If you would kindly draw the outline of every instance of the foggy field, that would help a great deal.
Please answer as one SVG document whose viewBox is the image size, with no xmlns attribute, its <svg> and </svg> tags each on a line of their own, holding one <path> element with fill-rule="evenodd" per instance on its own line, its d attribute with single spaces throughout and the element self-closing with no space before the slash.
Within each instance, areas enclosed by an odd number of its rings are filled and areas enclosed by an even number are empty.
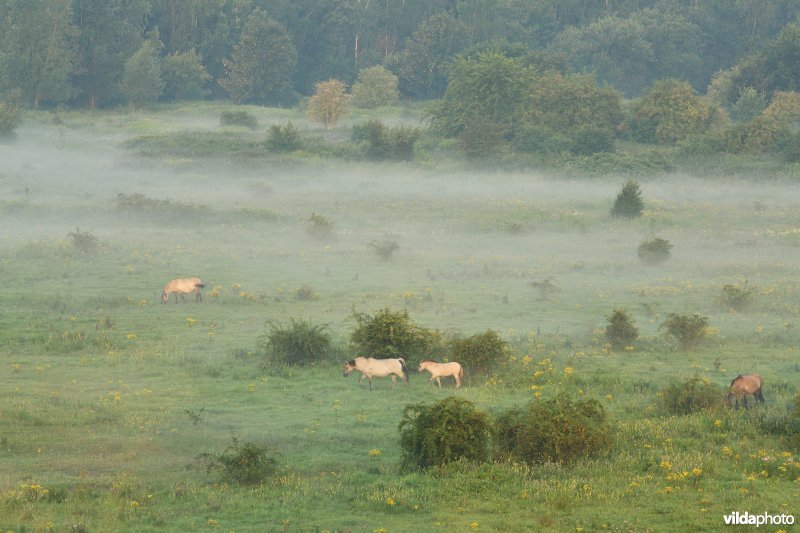
<svg viewBox="0 0 800 533">
<path fill-rule="evenodd" d="M 307 123 L 297 111 L 251 108 L 261 124 L 256 131 L 219 127 L 220 104 L 164 108 L 157 113 L 63 113 L 59 125 L 46 113 L 30 113 L 13 142 L 0 147 L 0 530 L 133 531 L 220 529 L 242 531 L 323 530 L 356 531 L 485 530 L 624 531 L 717 529 L 732 510 L 800 516 L 800 460 L 781 435 L 763 432 L 763 421 L 784 417 L 798 391 L 798 319 L 800 308 L 800 182 L 769 176 L 710 177 L 677 175 L 640 177 L 646 212 L 637 220 L 612 219 L 608 212 L 626 177 L 549 176 L 532 170 L 500 170 L 425 154 L 415 163 L 380 164 L 307 154 L 221 157 L 216 154 L 143 155 L 125 143 L 142 136 L 213 135 L 258 147 L 272 124 L 291 120 L 310 142 L 345 142 L 354 119 L 329 132 Z M 456 395 L 493 414 L 533 399 L 536 390 L 546 399 L 560 391 L 602 401 L 616 432 L 610 455 L 569 465 L 526 466 L 500 461 L 479 465 L 459 463 L 427 472 L 400 474 L 397 426 L 404 405 Z M 407 310 L 414 323 L 449 334 L 472 335 L 492 329 L 509 343 L 508 358 L 493 376 L 469 375 L 461 390 L 425 386 L 427 377 L 412 371 L 410 387 L 377 378 L 372 392 L 354 376 L 344 379 L 337 361 L 311 369 L 262 369 L 255 345 L 267 322 L 300 319 L 327 325 L 342 360 L 357 355 L 348 351 L 354 312 L 373 313 L 382 309 Z M 725 389 L 737 374 L 752 372 L 764 376 L 766 405 L 744 412 L 720 407 L 683 416 L 667 415 L 659 405 L 659 389 L 672 380 L 701 376 Z M 274 447 L 283 471 L 273 481 L 252 487 L 220 483 L 197 456 L 222 451 L 233 437 Z M 707 315 L 711 336 L 693 352 L 680 351 L 662 326 L 670 313 Z M 609 350 L 604 332 L 608 316 L 616 308 L 628 309 L 640 331 L 640 341 L 621 354 Z M 161 289 L 171 278 L 199 276 L 205 284 L 202 303 L 160 304 Z M 671 258 L 659 265 L 645 265 L 636 254 L 639 244 L 655 236 L 673 243 Z M 720 303 L 723 285 L 754 288 L 752 305 L 737 312 Z M 97 240 L 97 254 L 81 254 L 69 232 L 90 232 Z M 392 240 L 400 246 L 391 259 L 383 262 L 368 244 Z M 333 223 L 330 236 L 314 237 L 309 219 L 315 213 Z M 386 122 L 419 124 L 416 111 L 387 115 Z M 135 194 L 160 207 L 139 209 L 119 203 Z M 557 290 L 545 295 L 532 284 L 549 279 Z"/>
</svg>

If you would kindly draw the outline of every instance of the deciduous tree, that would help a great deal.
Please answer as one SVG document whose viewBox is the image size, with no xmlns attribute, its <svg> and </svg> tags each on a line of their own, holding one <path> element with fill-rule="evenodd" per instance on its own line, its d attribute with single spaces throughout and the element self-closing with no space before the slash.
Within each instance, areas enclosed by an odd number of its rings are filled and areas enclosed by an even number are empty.
<svg viewBox="0 0 800 533">
<path fill-rule="evenodd" d="M 315 89 L 315 93 L 309 98 L 308 105 L 308 115 L 311 119 L 324 124 L 326 128 L 330 128 L 334 126 L 347 111 L 349 107 L 351 96 L 346 93 L 346 85 L 340 80 L 331 79 L 326 81 L 317 83 Z"/>
<path fill-rule="evenodd" d="M 264 10 L 256 9 L 247 20 L 239 41 L 235 46 L 232 59 L 224 61 L 227 77 L 219 82 L 235 101 L 242 103 L 251 103 L 271 105 L 290 104 L 295 98 L 292 86 L 292 78 L 297 58 L 297 54 L 290 35 L 282 25 L 267 15 Z"/>
</svg>

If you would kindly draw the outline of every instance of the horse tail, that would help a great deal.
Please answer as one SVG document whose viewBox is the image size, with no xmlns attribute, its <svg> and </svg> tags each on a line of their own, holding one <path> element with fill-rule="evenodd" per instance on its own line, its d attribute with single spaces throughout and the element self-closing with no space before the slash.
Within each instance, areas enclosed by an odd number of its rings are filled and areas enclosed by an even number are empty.
<svg viewBox="0 0 800 533">
<path fill-rule="evenodd" d="M 406 383 L 409 383 L 409 373 L 408 368 L 404 359 L 402 358 L 398 358 L 399 361 L 401 365 L 401 370 L 404 375 L 404 380 L 405 378 Z"/>
<path fill-rule="evenodd" d="M 463 379 L 464 375 L 464 367 L 463 365 L 459 365 L 459 378 L 462 379 Z"/>
<path fill-rule="evenodd" d="M 196 283 L 195 286 L 200 288 L 204 288 L 205 286 L 205 284 L 201 283 Z"/>
</svg>

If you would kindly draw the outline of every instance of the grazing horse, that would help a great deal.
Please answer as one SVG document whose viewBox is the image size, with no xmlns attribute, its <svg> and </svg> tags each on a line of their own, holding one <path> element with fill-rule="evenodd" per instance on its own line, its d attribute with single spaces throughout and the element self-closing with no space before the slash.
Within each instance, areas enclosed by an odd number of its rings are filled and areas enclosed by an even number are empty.
<svg viewBox="0 0 800 533">
<path fill-rule="evenodd" d="M 201 290 L 205 285 L 201 281 L 199 278 L 186 278 L 184 279 L 174 279 L 168 282 L 164 288 L 161 299 L 162 303 L 163 304 L 167 303 L 171 294 L 175 294 L 175 303 L 178 303 L 178 295 L 180 295 L 185 304 L 184 294 L 195 293 L 196 297 L 196 302 L 202 301 Z"/>
<path fill-rule="evenodd" d="M 370 390 L 372 390 L 372 377 L 385 377 L 391 375 L 392 382 L 394 387 L 398 376 L 409 384 L 408 371 L 404 358 L 378 359 L 361 357 L 357 357 L 344 363 L 343 376 L 346 377 L 354 370 L 360 371 L 361 377 L 358 384 L 361 384 L 366 377 L 369 380 Z"/>
<path fill-rule="evenodd" d="M 762 392 L 762 379 L 760 375 L 756 374 L 746 374 L 737 376 L 731 383 L 730 388 L 725 400 L 725 405 L 730 407 L 732 398 L 735 398 L 735 407 L 739 409 L 739 399 L 741 398 L 745 408 L 748 408 L 746 396 L 753 395 L 757 402 L 764 402 L 764 398 Z"/>
<path fill-rule="evenodd" d="M 435 379 L 440 389 L 441 387 L 440 377 L 454 376 L 457 388 L 460 388 L 463 375 L 463 367 L 457 362 L 440 363 L 430 360 L 425 360 L 420 363 L 418 370 L 421 372 L 425 370 L 429 371 L 431 375 L 428 382 L 429 384 Z"/>
</svg>

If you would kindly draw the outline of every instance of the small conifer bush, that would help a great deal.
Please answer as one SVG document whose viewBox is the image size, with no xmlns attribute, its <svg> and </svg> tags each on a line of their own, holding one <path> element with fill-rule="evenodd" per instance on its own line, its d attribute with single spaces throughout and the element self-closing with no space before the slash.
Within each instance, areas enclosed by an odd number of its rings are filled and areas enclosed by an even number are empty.
<svg viewBox="0 0 800 533">
<path fill-rule="evenodd" d="M 622 218 L 633 219 L 641 216 L 643 212 L 644 206 L 639 185 L 636 181 L 631 179 L 624 184 L 621 191 L 616 198 L 610 213 L 613 218 Z"/>
</svg>

